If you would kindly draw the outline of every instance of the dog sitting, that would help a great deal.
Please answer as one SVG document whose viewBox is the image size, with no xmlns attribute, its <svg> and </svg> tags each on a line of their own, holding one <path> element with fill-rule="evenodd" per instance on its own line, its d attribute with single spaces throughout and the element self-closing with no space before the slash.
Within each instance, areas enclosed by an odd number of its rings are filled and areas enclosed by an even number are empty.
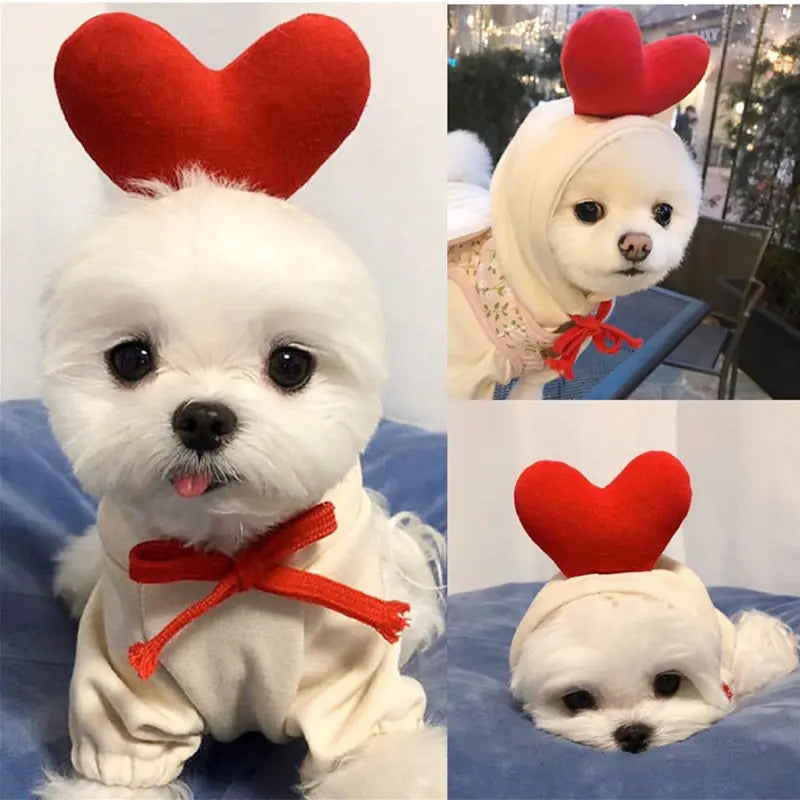
<svg viewBox="0 0 800 800">
<path fill-rule="evenodd" d="M 443 626 L 437 571 L 440 536 L 415 518 L 390 518 L 364 490 L 358 462 L 379 420 L 384 360 L 380 308 L 371 280 L 357 257 L 319 222 L 285 202 L 189 171 L 178 189 L 152 182 L 94 230 L 50 288 L 46 304 L 44 397 L 55 433 L 84 487 L 100 499 L 97 525 L 62 552 L 55 584 L 75 612 L 82 610 L 70 697 L 70 728 L 76 777 L 52 776 L 39 795 L 45 798 L 107 797 L 111 785 L 114 798 L 180 797 L 179 774 L 205 733 L 225 741 L 257 729 L 274 742 L 304 736 L 310 749 L 301 774 L 311 797 L 443 797 L 444 732 L 423 727 L 425 695 L 420 683 L 399 673 L 400 664 L 436 638 Z M 301 546 L 253 561 L 241 557 L 291 533 L 299 527 Z M 208 606 L 176 635 L 159 640 L 159 632 L 199 602 Z M 168 556 L 188 563 L 182 579 L 158 581 Z M 318 589 L 307 572 L 334 583 L 327 606 L 314 604 Z M 234 590 L 214 607 L 204 598 L 232 574 Z M 294 574 L 301 575 L 299 596 L 280 586 Z M 410 626 L 393 645 L 403 625 L 405 603 L 411 606 Z M 207 555 L 222 575 L 201 575 Z M 346 608 L 353 593 L 363 617 Z"/>
<path fill-rule="evenodd" d="M 687 567 L 663 555 L 652 564 L 687 512 L 690 494 L 688 477 L 677 459 L 665 453 L 646 453 L 635 460 L 605 489 L 592 486 L 566 465 L 550 462 L 536 463 L 520 476 L 515 495 L 518 512 L 528 534 L 555 560 L 561 571 L 538 592 L 515 633 L 510 650 L 511 692 L 539 729 L 596 748 L 634 753 L 676 742 L 705 729 L 735 709 L 738 702 L 791 673 L 798 665 L 798 638 L 782 621 L 758 611 L 744 611 L 734 622 L 715 608 L 701 579 Z"/>
<path fill-rule="evenodd" d="M 636 24 L 627 12 L 601 8 L 581 18 L 566 36 L 562 59 L 563 73 L 574 97 L 539 104 L 525 119 L 498 163 L 488 192 L 468 182 L 472 173 L 482 174 L 487 155 L 461 131 L 450 135 L 448 242 L 448 392 L 455 399 L 492 399 L 496 388 L 517 380 L 511 398 L 539 398 L 543 384 L 561 375 L 572 379 L 575 358 L 590 339 L 605 352 L 615 352 L 623 342 L 635 347 L 641 343 L 605 322 L 614 298 L 640 291 L 656 284 L 679 264 L 697 221 L 701 192 L 698 170 L 680 138 L 652 115 L 669 107 L 669 97 L 660 97 L 657 110 L 632 94 L 623 106 L 615 105 L 614 81 L 600 82 L 609 96 L 597 98 L 582 87 L 587 75 L 599 69 L 593 54 L 595 27 L 602 24 L 618 37 L 609 45 L 621 60 L 635 47 L 641 63 L 642 44 Z M 701 79 L 709 50 L 699 37 L 675 37 L 685 46 L 701 51 L 698 59 L 685 63 L 683 81 L 673 91 L 675 102 Z M 586 109 L 587 96 L 598 102 Z"/>
<path fill-rule="evenodd" d="M 62 46 L 55 64 L 56 91 L 68 124 L 100 169 L 127 194 L 120 208 L 94 227 L 52 282 L 46 297 L 43 394 L 54 432 L 83 486 L 99 499 L 97 523 L 59 555 L 55 587 L 80 619 L 69 714 L 74 775 L 49 775 L 37 795 L 48 800 L 186 797 L 189 793 L 178 777 L 206 733 L 226 742 L 252 730 L 276 742 L 303 737 L 309 748 L 299 776 L 306 796 L 328 798 L 445 796 L 445 731 L 424 726 L 426 698 L 421 683 L 400 673 L 400 666 L 442 632 L 441 536 L 408 512 L 390 518 L 363 486 L 359 458 L 379 422 L 385 358 L 379 298 L 363 263 L 329 229 L 285 200 L 306 183 L 356 126 L 370 91 L 369 57 L 355 33 L 339 19 L 305 14 L 266 33 L 222 70 L 209 70 L 165 30 L 132 14 L 110 13 L 88 19 Z"/>
</svg>

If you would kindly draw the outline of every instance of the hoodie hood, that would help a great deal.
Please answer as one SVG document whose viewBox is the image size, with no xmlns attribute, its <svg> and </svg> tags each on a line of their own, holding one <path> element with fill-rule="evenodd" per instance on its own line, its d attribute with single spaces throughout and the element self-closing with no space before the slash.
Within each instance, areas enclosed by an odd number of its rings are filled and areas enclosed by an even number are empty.
<svg viewBox="0 0 800 800">
<path fill-rule="evenodd" d="M 514 294 L 540 325 L 554 328 L 566 322 L 569 316 L 591 314 L 598 302 L 611 299 L 607 296 L 587 295 L 561 273 L 549 244 L 549 226 L 566 187 L 573 176 L 602 148 L 618 138 L 640 131 L 656 131 L 667 137 L 676 136 L 664 123 L 649 117 L 630 115 L 610 119 L 573 114 L 573 100 L 566 98 L 538 105 L 531 111 L 518 130 L 498 163 L 490 187 L 491 216 L 493 235 L 500 266 Z"/>
<path fill-rule="evenodd" d="M 696 617 L 716 642 L 720 666 L 720 681 L 726 684 L 730 682 L 735 640 L 733 624 L 715 608 L 703 582 L 690 568 L 668 557 L 662 556 L 651 571 L 580 575 L 568 579 L 560 572 L 546 584 L 535 597 L 515 632 L 510 649 L 510 666 L 513 673 L 519 661 L 525 642 L 532 632 L 561 607 L 573 601 L 592 595 L 611 593 L 633 594 L 657 600 Z M 730 701 L 719 681 L 697 687 L 709 703 L 724 709 Z"/>
</svg>

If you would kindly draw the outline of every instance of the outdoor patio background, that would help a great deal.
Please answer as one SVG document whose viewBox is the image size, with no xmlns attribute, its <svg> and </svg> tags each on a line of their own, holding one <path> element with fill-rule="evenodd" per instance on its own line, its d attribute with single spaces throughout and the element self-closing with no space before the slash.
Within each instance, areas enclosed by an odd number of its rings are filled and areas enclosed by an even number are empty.
<svg viewBox="0 0 800 800">
<path fill-rule="evenodd" d="M 672 110 L 658 116 L 673 125 L 690 105 L 698 114 L 690 135 L 682 137 L 693 154 L 703 181 L 702 216 L 762 226 L 770 230 L 770 242 L 755 276 L 767 286 L 760 307 L 777 318 L 779 343 L 766 338 L 745 349 L 750 353 L 779 352 L 787 370 L 800 370 L 800 9 L 789 4 L 740 6 L 710 5 L 619 6 L 633 13 L 646 43 L 686 32 L 704 37 L 711 49 L 710 64 L 700 84 Z M 561 44 L 568 28 L 597 5 L 453 5 L 448 7 L 448 129 L 472 129 L 485 140 L 496 162 L 521 121 L 536 104 L 567 95 L 560 69 Z M 692 398 L 716 396 L 716 379 L 660 366 L 634 397 Z M 741 372 L 736 397 L 753 399 L 768 395 Z M 744 365 L 758 381 L 758 362 Z M 756 332 L 751 322 L 744 334 L 754 343 Z"/>
</svg>

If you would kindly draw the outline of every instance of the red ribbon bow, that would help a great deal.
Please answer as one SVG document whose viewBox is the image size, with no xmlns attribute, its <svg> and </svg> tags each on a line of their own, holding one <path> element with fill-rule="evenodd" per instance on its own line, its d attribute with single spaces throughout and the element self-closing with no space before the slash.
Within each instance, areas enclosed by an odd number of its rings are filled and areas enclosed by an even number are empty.
<svg viewBox="0 0 800 800">
<path fill-rule="evenodd" d="M 157 584 L 186 580 L 219 581 L 211 593 L 182 612 L 150 640 L 132 645 L 128 652 L 129 661 L 141 679 L 148 679 L 156 669 L 162 649 L 182 628 L 234 594 L 254 589 L 322 606 L 371 626 L 388 641 L 394 643 L 408 623 L 404 616 L 411 608 L 404 602 L 382 600 L 320 575 L 285 566 L 281 563 L 292 554 L 333 533 L 337 525 L 332 503 L 325 502 L 279 526 L 234 558 L 219 552 L 201 553 L 174 539 L 144 541 L 131 549 L 129 556 L 129 575 L 136 583 Z"/>
<path fill-rule="evenodd" d="M 611 301 L 603 301 L 599 306 L 596 315 L 588 315 L 584 316 L 570 315 L 573 325 L 558 337 L 553 345 L 553 350 L 557 357 L 545 359 L 547 366 L 563 375 L 566 380 L 574 380 L 573 366 L 585 341 L 591 338 L 596 348 L 602 353 L 611 354 L 617 353 L 623 342 L 636 349 L 643 343 L 642 339 L 632 337 L 620 329 L 604 322 L 612 307 Z"/>
</svg>

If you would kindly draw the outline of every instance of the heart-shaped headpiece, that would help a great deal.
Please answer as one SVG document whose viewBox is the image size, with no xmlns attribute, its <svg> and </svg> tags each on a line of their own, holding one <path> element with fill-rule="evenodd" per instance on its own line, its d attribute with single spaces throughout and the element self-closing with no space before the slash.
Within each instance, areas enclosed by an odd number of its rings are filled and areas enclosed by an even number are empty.
<svg viewBox="0 0 800 800">
<path fill-rule="evenodd" d="M 674 105 L 688 95 L 701 80 L 709 64 L 710 48 L 701 37 L 694 35 L 676 35 L 643 46 L 640 31 L 632 15 L 619 9 L 602 8 L 592 11 L 582 17 L 571 27 L 564 41 L 561 58 L 562 72 L 571 96 L 576 114 L 603 117 L 616 117 L 626 115 L 654 116 Z"/>
<path fill-rule="evenodd" d="M 55 82 L 59 102 L 70 128 L 100 169 L 122 189 L 131 189 L 131 181 L 156 178 L 174 185 L 182 167 L 198 166 L 214 174 L 285 199 L 309 180 L 358 124 L 370 90 L 369 57 L 355 33 L 343 21 L 319 14 L 306 14 L 272 29 L 221 70 L 208 69 L 162 27 L 127 13 L 105 13 L 88 20 L 62 45 L 55 66 Z"/>
<path fill-rule="evenodd" d="M 650 571 L 688 513 L 692 494 L 690 478 L 683 464 L 668 452 L 648 451 L 634 458 L 611 483 L 604 487 L 594 485 L 575 469 L 563 462 L 539 461 L 525 469 L 517 481 L 514 494 L 516 510 L 523 527 L 532 540 L 552 559 L 567 578 L 594 573 L 601 574 Z"/>
</svg>

